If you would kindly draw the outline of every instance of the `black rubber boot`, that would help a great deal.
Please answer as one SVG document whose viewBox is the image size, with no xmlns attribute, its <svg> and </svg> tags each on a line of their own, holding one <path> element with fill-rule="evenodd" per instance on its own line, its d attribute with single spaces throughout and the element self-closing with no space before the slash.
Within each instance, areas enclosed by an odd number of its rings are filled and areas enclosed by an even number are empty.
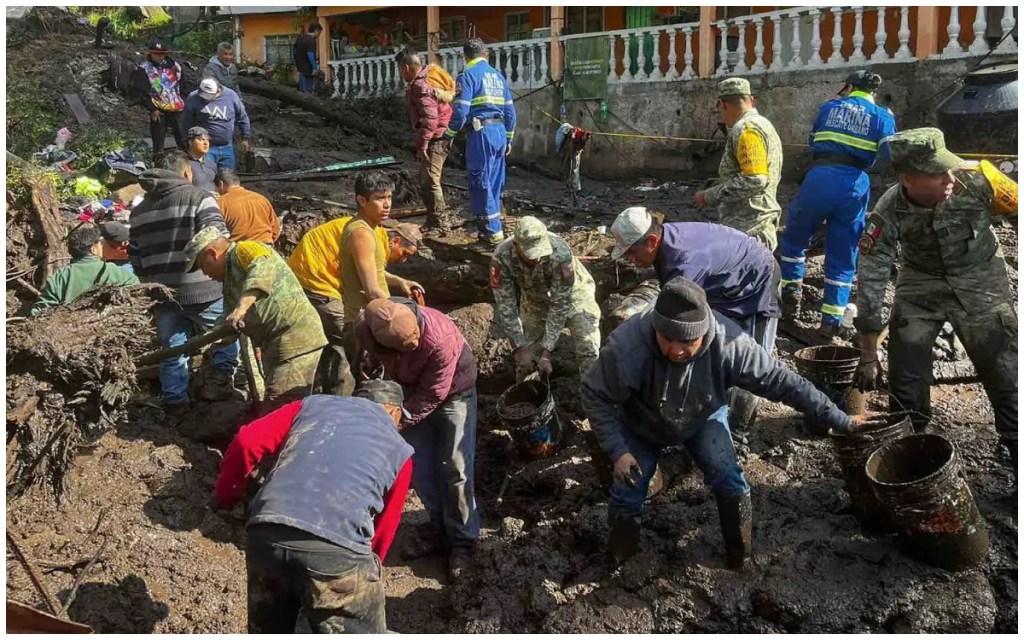
<svg viewBox="0 0 1024 640">
<path fill-rule="evenodd" d="M 610 529 L 608 545 L 608 559 L 613 567 L 617 567 L 636 554 L 639 549 L 639 545 L 641 526 L 641 516 L 621 516 L 610 517 Z"/>
<path fill-rule="evenodd" d="M 728 568 L 735 570 L 742 570 L 752 555 L 752 511 L 750 494 L 738 496 L 716 496 L 721 529 L 726 549 L 726 564 Z"/>
<path fill-rule="evenodd" d="M 798 317 L 800 312 L 802 300 L 802 286 L 798 284 L 790 284 L 782 287 L 781 304 L 783 317 L 791 319 Z"/>
</svg>

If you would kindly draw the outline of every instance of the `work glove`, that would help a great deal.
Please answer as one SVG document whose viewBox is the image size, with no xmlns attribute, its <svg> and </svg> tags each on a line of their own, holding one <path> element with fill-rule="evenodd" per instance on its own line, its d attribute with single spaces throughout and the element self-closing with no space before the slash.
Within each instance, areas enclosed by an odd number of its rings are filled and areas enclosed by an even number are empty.
<svg viewBox="0 0 1024 640">
<path fill-rule="evenodd" d="M 533 371 L 533 357 L 531 345 L 525 345 L 516 349 L 514 353 L 514 362 L 516 378 L 517 382 L 522 381 L 527 375 Z"/>
<path fill-rule="evenodd" d="M 855 386 L 861 391 L 872 391 L 885 387 L 884 373 L 881 365 L 877 358 L 870 361 L 863 361 L 859 363 L 855 375 Z"/>
<path fill-rule="evenodd" d="M 552 368 L 551 355 L 549 351 L 545 349 L 542 352 L 538 360 L 536 369 L 543 380 L 549 378 L 552 372 Z"/>
<path fill-rule="evenodd" d="M 615 462 L 613 473 L 614 480 L 619 483 L 633 488 L 637 487 L 642 476 L 642 472 L 640 466 L 634 456 L 629 453 L 625 453 Z"/>
</svg>

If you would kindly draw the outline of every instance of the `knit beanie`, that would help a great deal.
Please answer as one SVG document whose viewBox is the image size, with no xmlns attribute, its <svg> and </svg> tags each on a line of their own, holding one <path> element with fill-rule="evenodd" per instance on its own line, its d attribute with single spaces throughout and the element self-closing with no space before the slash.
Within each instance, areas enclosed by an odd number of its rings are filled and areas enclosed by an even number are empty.
<svg viewBox="0 0 1024 640">
<path fill-rule="evenodd" d="M 656 301 L 653 313 L 653 327 L 672 341 L 691 341 L 706 335 L 710 326 L 710 311 L 706 301 L 706 295 L 703 289 L 693 281 L 679 275 L 665 284 Z"/>
</svg>

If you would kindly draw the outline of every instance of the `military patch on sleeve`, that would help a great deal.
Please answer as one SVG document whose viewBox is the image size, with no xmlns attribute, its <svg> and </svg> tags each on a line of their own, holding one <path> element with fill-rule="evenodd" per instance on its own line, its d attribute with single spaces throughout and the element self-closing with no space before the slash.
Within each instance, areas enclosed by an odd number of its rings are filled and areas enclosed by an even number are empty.
<svg viewBox="0 0 1024 640">
<path fill-rule="evenodd" d="M 499 287 L 501 283 L 501 270 L 499 266 L 493 263 L 490 269 L 490 288 L 495 289 Z"/>
<path fill-rule="evenodd" d="M 561 263 L 561 271 L 563 279 L 572 279 L 574 275 L 573 265 L 571 260 Z"/>
<path fill-rule="evenodd" d="M 980 165 L 981 171 L 993 191 L 993 198 L 991 209 L 993 213 L 999 215 L 1016 214 L 1018 210 L 1018 184 L 1003 173 L 990 162 L 983 160 Z"/>
<path fill-rule="evenodd" d="M 743 175 L 768 175 L 768 164 L 767 149 L 763 138 L 755 130 L 747 128 L 740 134 L 737 145 L 737 160 Z"/>
<path fill-rule="evenodd" d="M 859 243 L 860 252 L 868 254 L 875 243 L 882 233 L 882 222 L 871 218 L 868 222 L 861 236 Z"/>
</svg>

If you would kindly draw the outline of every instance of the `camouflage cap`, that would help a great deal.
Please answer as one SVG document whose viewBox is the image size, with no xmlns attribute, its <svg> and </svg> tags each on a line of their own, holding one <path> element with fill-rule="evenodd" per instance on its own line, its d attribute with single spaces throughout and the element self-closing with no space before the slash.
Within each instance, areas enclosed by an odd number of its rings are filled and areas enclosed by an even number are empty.
<svg viewBox="0 0 1024 640">
<path fill-rule="evenodd" d="M 515 243 L 524 257 L 529 260 L 538 260 L 551 254 L 553 250 L 546 226 L 538 219 L 532 216 L 527 216 L 520 219 L 515 231 Z"/>
<path fill-rule="evenodd" d="M 732 96 L 747 96 L 752 95 L 749 81 L 743 78 L 734 78 L 723 79 L 718 85 L 718 98 Z"/>
<path fill-rule="evenodd" d="M 903 131 L 887 137 L 881 142 L 888 144 L 893 168 L 896 173 L 909 173 L 940 174 L 959 167 L 965 162 L 947 149 L 942 131 L 936 128 L 927 127 Z"/>
<path fill-rule="evenodd" d="M 197 256 L 218 238 L 228 238 L 229 236 L 225 231 L 213 226 L 209 226 L 200 230 L 188 243 L 183 250 L 186 261 L 186 272 L 195 271 L 197 267 L 196 260 Z"/>
</svg>

